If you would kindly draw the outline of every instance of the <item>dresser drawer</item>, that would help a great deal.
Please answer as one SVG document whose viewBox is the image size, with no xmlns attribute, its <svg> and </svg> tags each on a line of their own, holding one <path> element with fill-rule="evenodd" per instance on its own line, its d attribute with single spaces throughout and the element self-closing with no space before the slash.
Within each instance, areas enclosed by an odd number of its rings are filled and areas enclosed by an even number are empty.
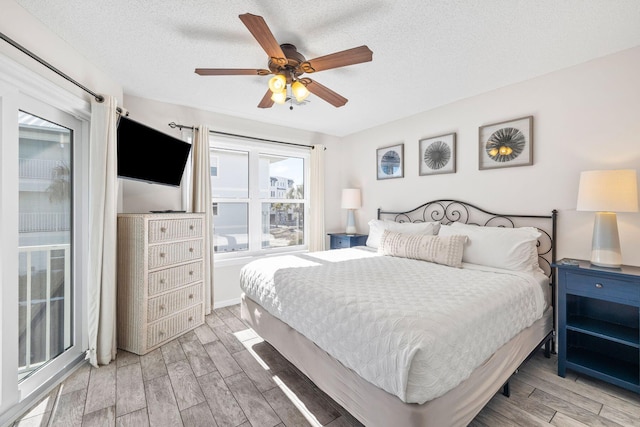
<svg viewBox="0 0 640 427">
<path fill-rule="evenodd" d="M 147 349 L 157 345 L 174 337 L 203 323 L 203 305 L 200 304 L 195 306 L 170 317 L 149 325 L 147 335 Z"/>
<path fill-rule="evenodd" d="M 191 263 L 156 271 L 149 274 L 148 285 L 148 295 L 151 297 L 160 293 L 181 287 L 189 283 L 200 281 L 203 279 L 203 260 Z"/>
<path fill-rule="evenodd" d="M 174 219 L 150 220 L 148 224 L 148 239 L 149 243 L 157 243 L 167 241 L 198 238 L 198 237 L 202 237 L 203 218 L 186 218 L 184 219 Z"/>
<path fill-rule="evenodd" d="M 203 244 L 203 240 L 199 239 L 197 240 L 193 240 L 175 243 L 154 245 L 149 247 L 149 258 L 148 263 L 150 269 L 194 260 L 202 258 Z"/>
<path fill-rule="evenodd" d="M 203 299 L 203 285 L 201 281 L 200 283 L 195 284 L 161 296 L 149 299 L 148 304 L 147 320 L 150 322 L 172 314 L 190 306 L 195 304 L 202 303 Z"/>
<path fill-rule="evenodd" d="M 586 274 L 568 272 L 566 275 L 566 285 L 567 293 L 576 293 L 587 296 L 592 296 L 596 298 L 624 300 L 630 303 L 640 303 L 640 287 L 637 283 L 604 277 L 598 277 Z"/>
</svg>

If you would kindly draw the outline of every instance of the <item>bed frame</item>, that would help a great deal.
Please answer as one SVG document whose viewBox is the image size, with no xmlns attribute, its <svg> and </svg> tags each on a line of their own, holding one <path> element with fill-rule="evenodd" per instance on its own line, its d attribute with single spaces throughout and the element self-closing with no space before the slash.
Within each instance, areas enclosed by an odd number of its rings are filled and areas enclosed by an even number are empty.
<svg viewBox="0 0 640 427">
<path fill-rule="evenodd" d="M 469 378 L 442 396 L 420 405 L 406 403 L 368 382 L 333 358 L 300 333 L 270 314 L 258 304 L 243 294 L 241 305 L 242 318 L 264 339 L 308 377 L 322 390 L 364 424 L 368 426 L 402 425 L 407 426 L 466 426 L 500 389 L 508 396 L 508 380 L 515 371 L 543 345 L 548 357 L 554 335 L 555 326 L 555 272 L 552 266 L 555 261 L 556 210 L 549 215 L 498 214 L 490 212 L 465 202 L 454 200 L 435 200 L 405 212 L 378 210 L 378 218 L 404 222 L 439 221 L 444 224 L 458 221 L 470 224 L 507 227 L 532 226 L 538 228 L 542 235 L 538 242 L 538 250 L 541 266 L 549 275 L 552 288 L 552 305 L 541 318 L 502 347 L 473 372 Z"/>
</svg>

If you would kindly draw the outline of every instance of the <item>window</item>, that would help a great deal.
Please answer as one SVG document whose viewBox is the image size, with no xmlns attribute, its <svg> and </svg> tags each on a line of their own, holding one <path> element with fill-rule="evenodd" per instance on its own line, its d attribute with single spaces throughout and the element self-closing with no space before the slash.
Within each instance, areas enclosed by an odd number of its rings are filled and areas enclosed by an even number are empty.
<svg viewBox="0 0 640 427">
<path fill-rule="evenodd" d="M 305 181 L 308 174 L 309 154 L 308 150 L 283 147 L 251 141 L 230 140 L 211 136 L 211 165 L 216 158 L 216 176 L 212 173 L 211 182 L 214 211 L 214 251 L 223 258 L 242 255 L 267 253 L 302 249 L 306 248 L 305 218 L 308 205 L 308 195 L 305 191 Z M 218 173 L 222 168 L 225 174 Z"/>
<path fill-rule="evenodd" d="M 210 161 L 210 173 L 212 177 L 217 177 L 218 175 L 218 157 L 216 156 L 211 156 Z"/>
</svg>

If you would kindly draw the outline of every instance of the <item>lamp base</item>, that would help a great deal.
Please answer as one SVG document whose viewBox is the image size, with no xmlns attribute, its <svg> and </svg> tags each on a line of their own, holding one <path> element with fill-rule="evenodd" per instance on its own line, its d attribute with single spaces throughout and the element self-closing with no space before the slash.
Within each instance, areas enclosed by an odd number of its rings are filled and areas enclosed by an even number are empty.
<svg viewBox="0 0 640 427">
<path fill-rule="evenodd" d="M 352 209 L 348 209 L 347 223 L 346 228 L 346 234 L 357 234 L 355 223 L 354 214 L 354 210 Z"/>
<path fill-rule="evenodd" d="M 591 264 L 598 266 L 612 268 L 618 268 L 622 265 L 622 260 L 617 223 L 617 218 L 616 213 L 610 212 L 597 212 L 595 217 L 592 242 L 591 260 Z"/>
</svg>

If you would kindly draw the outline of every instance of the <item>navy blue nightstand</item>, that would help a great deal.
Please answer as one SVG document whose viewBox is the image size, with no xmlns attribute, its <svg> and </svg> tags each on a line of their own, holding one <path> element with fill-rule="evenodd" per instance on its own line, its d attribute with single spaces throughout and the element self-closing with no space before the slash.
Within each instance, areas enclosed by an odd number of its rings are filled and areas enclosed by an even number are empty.
<svg viewBox="0 0 640 427">
<path fill-rule="evenodd" d="M 562 260 L 553 266 L 558 267 L 558 375 L 564 377 L 567 368 L 636 392 L 640 394 L 640 267 L 624 266 L 618 269 L 611 269 L 594 266 L 587 261 L 578 260 L 569 264 L 567 260 Z"/>
<path fill-rule="evenodd" d="M 356 246 L 362 246 L 366 245 L 366 241 L 369 235 L 359 234 L 331 233 L 327 233 L 330 237 L 330 249 L 348 248 Z"/>
</svg>

